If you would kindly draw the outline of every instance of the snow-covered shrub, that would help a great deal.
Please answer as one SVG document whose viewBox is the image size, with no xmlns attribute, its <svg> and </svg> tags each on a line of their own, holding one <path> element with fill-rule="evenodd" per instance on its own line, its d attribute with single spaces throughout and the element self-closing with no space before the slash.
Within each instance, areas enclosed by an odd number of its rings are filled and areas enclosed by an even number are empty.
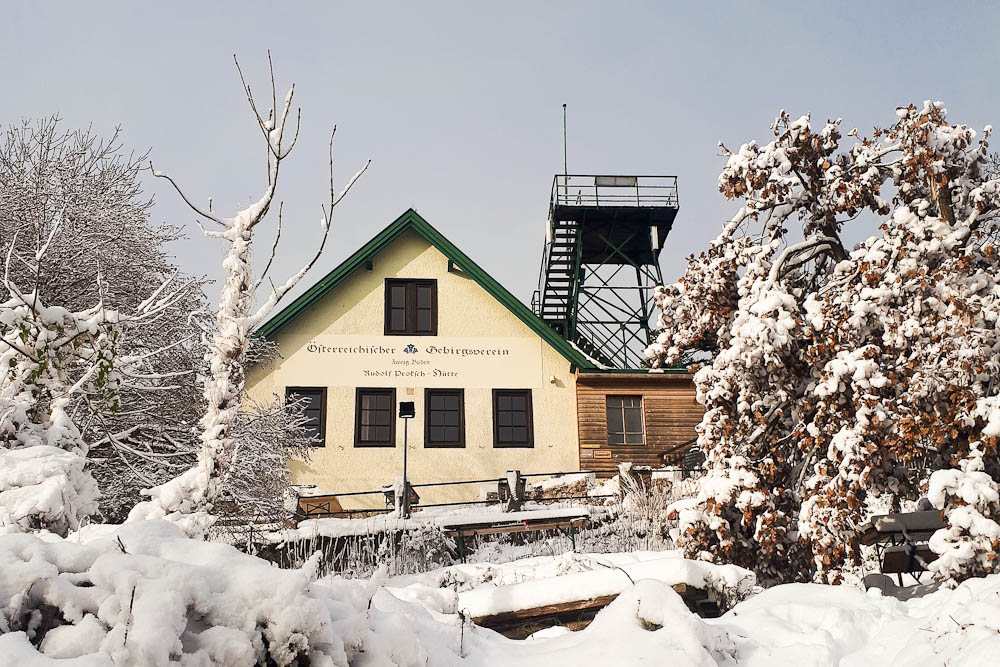
<svg viewBox="0 0 1000 667">
<path fill-rule="evenodd" d="M 539 557 L 556 557 L 570 548 L 570 539 L 554 530 L 545 532 L 527 533 L 517 536 L 506 534 L 501 534 L 492 539 L 481 539 L 466 547 L 470 550 L 465 558 L 467 563 L 504 563 L 524 558 Z M 578 545 L 586 544 L 583 530 L 576 535 Z M 606 544 L 610 541 L 603 535 L 596 540 Z"/>
<path fill-rule="evenodd" d="M 763 580 L 809 579 L 838 582 L 845 566 L 858 561 L 857 535 L 873 498 L 891 497 L 890 507 L 918 497 L 930 485 L 952 525 L 931 544 L 942 553 L 953 552 L 937 565 L 938 576 L 958 580 L 972 573 L 997 571 L 990 552 L 997 514 L 986 493 L 969 500 L 948 487 L 994 486 L 1000 475 L 997 447 L 1000 434 L 1000 331 L 999 181 L 987 172 L 988 127 L 980 140 L 968 126 L 949 124 L 941 103 L 898 108 L 894 125 L 861 139 L 842 149 L 839 118 L 814 131 L 808 115 L 795 119 L 782 112 L 772 127 L 774 140 L 763 146 L 751 141 L 732 153 L 719 179 L 720 191 L 745 204 L 703 254 L 692 258 L 682 279 L 657 291 L 661 332 L 647 353 L 657 365 L 681 362 L 700 352 L 711 358 L 694 376 L 699 400 L 706 408 L 697 443 L 707 457 L 699 504 L 681 513 L 680 542 L 688 554 L 753 567 Z M 840 239 L 844 227 L 862 216 L 884 218 L 879 232 L 849 252 Z M 952 470 L 957 477 L 930 477 L 937 470 Z"/>
<path fill-rule="evenodd" d="M 362 532 L 348 531 L 340 535 L 324 535 L 319 531 L 313 536 L 302 536 L 303 530 L 271 534 L 282 535 L 281 540 L 272 540 L 265 544 L 257 545 L 255 551 L 283 567 L 301 567 L 314 555 L 319 554 L 318 568 L 322 575 L 333 574 L 352 579 L 368 578 L 381 569 L 389 576 L 426 572 L 452 564 L 457 556 L 455 541 L 440 527 L 432 523 L 411 524 L 402 522 L 398 526 L 390 519 Z"/>
<path fill-rule="evenodd" d="M 620 468 L 621 491 L 612 504 L 612 518 L 605 524 L 598 524 L 593 530 L 605 536 L 609 543 L 598 551 L 657 551 L 674 548 L 669 533 L 672 524 L 669 507 L 674 499 L 669 487 L 659 484 L 650 484 L 648 489 L 638 478 L 628 473 L 627 464 Z M 589 535 L 583 535 L 584 543 L 588 550 L 595 550 L 588 539 Z"/>
<path fill-rule="evenodd" d="M 43 529 L 60 534 L 79 528 L 81 519 L 94 514 L 97 508 L 98 485 L 85 469 L 86 458 L 76 453 L 48 445 L 38 446 L 7 450 L 0 449 L 0 532 L 25 532 Z"/>
<path fill-rule="evenodd" d="M 439 527 L 432 524 L 422 524 L 418 529 L 404 532 L 396 552 L 382 561 L 388 563 L 391 571 L 398 573 L 422 572 L 453 563 L 455 559 L 456 547 L 454 540 Z"/>
<path fill-rule="evenodd" d="M 228 453 L 228 459 L 232 462 L 224 473 L 222 493 L 212 512 L 218 519 L 211 531 L 232 542 L 251 538 L 254 524 L 281 525 L 289 514 L 288 504 L 294 494 L 291 488 L 290 460 L 309 462 L 314 436 L 308 429 L 302 401 L 283 403 L 276 395 L 271 403 L 262 403 L 249 399 L 242 401 L 241 409 L 233 428 L 233 452 Z"/>
<path fill-rule="evenodd" d="M 95 413 L 119 411 L 121 386 L 140 374 L 137 369 L 147 355 L 123 355 L 118 349 L 138 323 L 158 317 L 179 293 L 167 291 L 169 279 L 127 316 L 109 308 L 101 297 L 95 305 L 76 311 L 43 302 L 37 290 L 26 292 L 13 279 L 9 267 L 18 247 L 14 238 L 6 249 L 6 263 L 0 286 L 7 299 L 0 303 L 0 450 L 7 468 L 1 472 L 0 524 L 25 529 L 44 528 L 60 534 L 75 528 L 96 509 L 96 485 L 85 465 L 89 447 L 74 419 L 83 403 Z M 62 231 L 59 221 L 51 229 L 47 241 L 39 245 L 30 260 L 41 267 L 53 239 Z M 36 453 L 23 450 L 43 448 Z M 66 498 L 59 507 L 58 497 Z"/>
<path fill-rule="evenodd" d="M 7 276 L 3 285 L 11 296 L 0 308 L 0 436 L 3 467 L 0 485 L 0 525 L 27 529 L 42 528 L 61 533 L 79 526 L 81 520 L 96 511 L 96 484 L 85 469 L 87 445 L 70 415 L 72 392 L 89 390 L 98 398 L 103 394 L 113 394 L 117 379 L 110 371 L 109 333 L 101 306 L 79 313 L 43 305 L 35 294 L 23 295 Z M 80 366 L 85 370 L 82 374 L 72 374 Z"/>
<path fill-rule="evenodd" d="M 154 521 L 126 524 L 110 536 L 83 545 L 63 540 L 52 541 L 25 534 L 0 536 L 0 664 L 40 664 L 42 654 L 51 658 L 91 657 L 93 665 L 215 665 L 347 665 L 363 657 L 377 664 L 389 664 L 387 656 L 396 656 L 393 664 L 428 664 L 419 637 L 388 614 L 369 609 L 369 600 L 376 590 L 341 580 L 317 581 L 318 554 L 300 569 L 284 570 L 225 545 L 187 539 L 175 524 Z"/>
<path fill-rule="evenodd" d="M 930 542 L 931 547 L 940 557 L 929 566 L 931 570 L 952 584 L 959 578 L 978 576 L 997 571 L 1000 554 L 1000 491 L 996 480 L 985 472 L 983 461 L 977 456 L 962 462 L 961 469 L 938 470 L 930 476 L 929 498 L 935 506 L 946 509 L 947 527 L 935 533 Z"/>
</svg>

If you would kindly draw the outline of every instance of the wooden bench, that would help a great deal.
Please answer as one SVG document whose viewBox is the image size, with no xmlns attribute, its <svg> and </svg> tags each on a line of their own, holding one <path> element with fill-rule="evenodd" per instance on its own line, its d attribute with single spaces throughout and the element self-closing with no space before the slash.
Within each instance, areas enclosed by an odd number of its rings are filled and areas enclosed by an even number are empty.
<svg viewBox="0 0 1000 667">
<path fill-rule="evenodd" d="M 563 518 L 505 519 L 499 514 L 496 521 L 455 524 L 442 526 L 446 534 L 458 539 L 459 554 L 464 563 L 467 555 L 466 538 L 475 538 L 482 535 L 511 534 L 556 530 L 569 536 L 571 540 L 573 550 L 575 550 L 575 532 L 590 525 L 590 516 L 572 516 Z"/>
<path fill-rule="evenodd" d="M 306 518 L 327 518 L 331 517 L 342 518 L 347 516 L 342 507 L 336 495 L 318 495 L 314 496 L 300 496 L 298 499 L 298 507 L 299 513 Z"/>
</svg>

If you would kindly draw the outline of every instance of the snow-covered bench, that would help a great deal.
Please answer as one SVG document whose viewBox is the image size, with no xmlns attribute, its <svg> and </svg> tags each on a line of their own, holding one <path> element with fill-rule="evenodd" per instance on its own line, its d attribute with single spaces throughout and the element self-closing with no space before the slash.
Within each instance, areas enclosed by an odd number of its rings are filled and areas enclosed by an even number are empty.
<svg viewBox="0 0 1000 667">
<path fill-rule="evenodd" d="M 458 606 L 478 625 L 490 628 L 514 638 L 523 638 L 525 629 L 558 624 L 577 629 L 586 626 L 595 615 L 635 582 L 645 579 L 655 580 L 672 587 L 681 597 L 691 610 L 703 616 L 710 617 L 719 615 L 718 590 L 727 585 L 735 589 L 751 573 L 731 565 L 718 565 L 682 559 L 678 552 L 664 552 L 661 557 L 639 562 L 618 564 L 604 561 L 601 555 L 581 556 L 581 560 L 592 559 L 595 565 L 594 569 L 494 586 L 482 586 L 459 593 Z"/>
<path fill-rule="evenodd" d="M 451 520 L 438 522 L 440 526 L 448 535 L 457 539 L 460 557 L 464 563 L 467 552 L 465 539 L 486 535 L 534 532 L 557 530 L 569 536 L 575 551 L 575 531 L 590 525 L 590 511 L 584 507 L 574 509 L 553 509 L 520 511 L 500 513 L 494 512 L 471 513 Z"/>
</svg>

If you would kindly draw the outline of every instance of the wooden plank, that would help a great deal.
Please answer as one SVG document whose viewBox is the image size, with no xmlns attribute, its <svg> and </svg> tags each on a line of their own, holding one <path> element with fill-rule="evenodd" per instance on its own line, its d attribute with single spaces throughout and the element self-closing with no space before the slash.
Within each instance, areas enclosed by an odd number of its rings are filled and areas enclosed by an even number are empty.
<svg viewBox="0 0 1000 667">
<path fill-rule="evenodd" d="M 585 612 L 600 609 L 608 605 L 617 598 L 618 594 L 609 595 L 523 609 L 486 616 L 473 617 L 473 622 L 478 625 L 490 628 L 501 627 L 521 622 L 521 623 L 547 616 L 554 616 L 576 612 Z M 684 599 L 707 597 L 706 593 L 697 589 L 689 588 L 684 582 L 671 587 Z"/>
<path fill-rule="evenodd" d="M 925 568 L 919 564 L 915 558 L 911 559 L 908 545 L 899 545 L 886 548 L 883 555 L 882 573 L 887 574 L 905 573 L 923 571 Z M 938 558 L 938 554 L 932 551 L 927 544 L 915 545 L 915 554 L 925 562 L 930 563 Z"/>
<path fill-rule="evenodd" d="M 589 519 L 583 518 L 575 518 L 570 520 L 552 521 L 541 523 L 529 523 L 485 526 L 479 527 L 457 527 L 449 528 L 445 531 L 451 535 L 471 536 L 480 535 L 533 532 L 572 527 L 575 528 L 584 527 L 589 523 Z"/>
<path fill-rule="evenodd" d="M 615 594 L 591 599 L 575 601 L 565 603 L 542 606 L 487 616 L 476 617 L 472 619 L 475 624 L 490 628 L 506 625 L 518 621 L 525 621 L 541 617 L 561 614 L 571 612 L 577 612 L 603 608 L 612 602 L 619 595 Z"/>
</svg>

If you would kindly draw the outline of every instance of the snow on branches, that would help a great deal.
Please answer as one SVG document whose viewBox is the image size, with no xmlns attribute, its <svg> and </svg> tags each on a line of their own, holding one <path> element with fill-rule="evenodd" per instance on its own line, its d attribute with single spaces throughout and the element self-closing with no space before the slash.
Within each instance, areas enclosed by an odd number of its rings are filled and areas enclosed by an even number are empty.
<svg viewBox="0 0 1000 667">
<path fill-rule="evenodd" d="M 719 181 L 722 193 L 745 204 L 704 254 L 692 258 L 682 279 L 657 291 L 661 332 L 647 353 L 656 365 L 683 362 L 695 352 L 709 353 L 712 359 L 695 376 L 699 399 L 707 410 L 698 434 L 709 468 L 698 507 L 682 516 L 682 541 L 687 552 L 753 567 L 766 581 L 814 575 L 817 580 L 839 582 L 845 566 L 858 560 L 857 529 L 878 503 L 892 508 L 925 492 L 946 515 L 950 527 L 936 535 L 932 547 L 942 556 L 933 566 L 940 577 L 952 581 L 998 569 L 994 554 L 1000 546 L 1000 507 L 997 502 L 1000 371 L 1000 258 L 997 251 L 1000 181 L 988 177 L 988 127 L 980 140 L 968 126 L 949 124 L 940 102 L 897 109 L 896 123 L 864 140 L 852 129 L 853 144 L 843 148 L 839 119 L 814 132 L 808 115 L 795 120 L 782 111 L 772 127 L 774 140 L 763 147 L 752 141 L 730 155 Z M 848 253 L 840 238 L 843 227 L 862 216 L 887 216 L 879 232 Z"/>
<path fill-rule="evenodd" d="M 110 312 L 133 313 L 168 279 L 175 297 L 153 316 L 129 320 L 127 337 L 108 329 L 103 335 L 118 335 L 111 345 L 100 343 L 106 352 L 135 361 L 128 376 L 99 376 L 112 400 L 95 400 L 93 393 L 80 391 L 64 398 L 62 411 L 71 415 L 88 452 L 89 470 L 102 488 L 99 510 L 106 520 L 120 520 L 139 497 L 139 489 L 166 481 L 191 464 L 195 441 L 193 427 L 202 413 L 200 395 L 190 380 L 202 362 L 191 314 L 205 309 L 201 281 L 183 277 L 167 253 L 167 244 L 179 236 L 176 228 L 150 223 L 150 202 L 139 187 L 143 157 L 125 152 L 116 132 L 104 139 L 89 131 L 64 130 L 57 116 L 8 127 L 0 138 L 0 237 L 4 256 L 9 250 L 11 259 L 5 270 L 10 283 L 31 294 L 31 305 L 58 306 L 74 316 L 93 318 L 95 304 L 104 304 L 97 318 Z M 25 311 L 8 313 L 30 329 L 34 316 L 16 299 L 5 306 Z M 74 348 L 62 361 L 51 359 L 45 363 L 79 362 Z M 3 369 L 25 377 L 31 373 L 6 364 Z M 51 326 L 76 328 L 72 322 L 54 321 Z M 20 331 L 3 329 L 23 343 Z M 31 362 L 15 354 L 17 365 Z"/>
<path fill-rule="evenodd" d="M 330 184 L 328 205 L 322 207 L 321 236 L 316 253 L 300 270 L 279 286 L 273 285 L 261 304 L 256 304 L 258 293 L 274 258 L 281 232 L 282 210 L 278 207 L 276 236 L 269 260 L 262 274 L 255 280 L 252 259 L 252 243 L 259 224 L 267 218 L 275 198 L 280 168 L 297 142 L 301 112 L 296 113 L 294 133 L 289 141 L 287 131 L 295 89 L 293 84 L 279 105 L 272 67 L 270 71 L 271 107 L 265 116 L 260 113 L 257 102 L 236 61 L 247 100 L 266 145 L 268 182 L 260 198 L 231 217 L 223 217 L 194 205 L 171 177 L 150 167 L 154 176 L 167 179 L 186 203 L 200 216 L 219 228 L 203 231 L 207 237 L 223 241 L 227 247 L 222 264 L 225 276 L 215 317 L 215 328 L 208 337 L 205 360 L 209 366 L 202 391 L 208 407 L 200 423 L 200 444 L 197 465 L 170 482 L 150 490 L 152 503 L 139 509 L 133 518 L 141 516 L 156 518 L 178 513 L 207 516 L 221 493 L 240 448 L 234 434 L 244 398 L 246 356 L 252 331 L 267 319 L 280 300 L 293 289 L 318 259 L 325 246 L 334 209 L 367 168 L 368 162 L 351 178 L 339 194 L 335 191 L 333 172 L 333 133 L 329 145 Z"/>
<path fill-rule="evenodd" d="M 84 391 L 113 398 L 117 381 L 110 365 L 113 355 L 110 349 L 114 331 L 103 326 L 105 313 L 99 307 L 76 314 L 60 307 L 44 307 L 34 293 L 24 296 L 11 281 L 7 272 L 2 285 L 11 298 L 0 304 L 0 370 L 0 435 L 5 449 L 0 454 L 3 465 L 0 493 L 0 528 L 28 530 L 42 528 L 61 533 L 77 528 L 80 520 L 96 511 L 97 485 L 84 468 L 88 449 L 71 415 L 72 399 L 75 392 Z M 84 371 L 77 376 L 70 375 L 77 367 Z"/>
</svg>

